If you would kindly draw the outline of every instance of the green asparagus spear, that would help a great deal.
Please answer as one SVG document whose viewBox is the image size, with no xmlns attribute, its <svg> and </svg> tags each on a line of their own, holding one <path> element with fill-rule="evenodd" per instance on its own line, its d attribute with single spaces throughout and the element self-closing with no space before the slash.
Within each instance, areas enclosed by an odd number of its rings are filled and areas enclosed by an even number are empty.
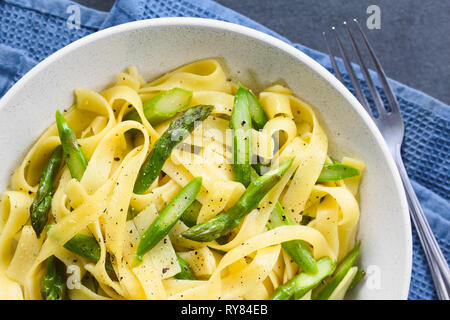
<svg viewBox="0 0 450 320">
<path fill-rule="evenodd" d="M 250 111 L 253 125 L 255 129 L 259 130 L 263 128 L 267 121 L 267 118 L 265 113 L 259 101 L 253 93 L 249 90 L 241 85 L 242 86 L 240 87 L 245 89 L 250 107 Z"/>
<path fill-rule="evenodd" d="M 199 201 L 195 200 L 183 214 L 180 219 L 186 226 L 191 227 L 195 225 L 196 225 L 197 221 L 198 215 L 202 207 L 202 205 Z"/>
<path fill-rule="evenodd" d="M 73 130 L 59 111 L 56 111 L 56 122 L 60 138 L 64 153 L 66 162 L 72 177 L 80 181 L 85 171 L 87 166 L 87 162 L 85 157 L 77 141 L 76 136 Z"/>
<path fill-rule="evenodd" d="M 304 241 L 300 240 L 293 240 L 291 241 L 283 242 L 282 245 L 283 248 L 299 267 L 301 267 L 304 272 L 312 274 L 316 274 L 318 270 L 316 262 L 313 257 L 310 246 Z M 277 202 L 274 209 L 271 214 L 267 226 L 270 229 L 285 225 L 293 225 L 289 218 L 285 213 L 281 205 Z"/>
<path fill-rule="evenodd" d="M 258 158 L 256 163 L 252 165 L 252 168 L 256 171 L 258 175 L 262 175 L 269 171 L 271 166 L 271 162 L 263 162 Z"/>
<path fill-rule="evenodd" d="M 202 183 L 202 177 L 196 177 L 189 182 L 169 203 L 161 212 L 158 216 L 143 234 L 141 235 L 141 239 L 139 243 L 135 257 L 135 265 L 142 261 L 143 256 L 149 251 L 168 234 L 171 229 L 180 218 L 186 210 L 194 201 L 200 190 Z"/>
<path fill-rule="evenodd" d="M 253 181 L 257 179 L 264 174 L 260 174 L 255 170 L 257 169 L 252 168 L 251 171 L 251 181 Z"/>
<path fill-rule="evenodd" d="M 208 117 L 214 106 L 199 105 L 188 109 L 173 120 L 169 127 L 156 142 L 151 152 L 147 157 L 140 170 L 134 187 L 134 192 L 138 194 L 142 194 L 149 188 L 160 172 L 166 160 L 169 158 L 172 151 L 199 123 Z"/>
<path fill-rule="evenodd" d="M 234 104 L 231 116 L 230 125 L 233 136 L 233 171 L 235 180 L 242 183 L 246 188 L 251 181 L 251 161 L 252 157 L 251 150 L 251 138 L 252 134 L 251 129 L 251 122 L 250 105 L 246 88 L 240 87 L 237 91 L 234 100 Z"/>
<path fill-rule="evenodd" d="M 50 256 L 46 261 L 46 271 L 41 283 L 41 290 L 40 288 L 42 298 L 46 300 L 63 300 L 65 296 L 66 286 L 65 277 L 66 269 L 64 263 L 59 260 L 54 256 Z"/>
<path fill-rule="evenodd" d="M 357 272 L 350 285 L 348 289 L 348 290 L 352 290 L 364 277 L 366 275 L 365 271 L 360 268 L 358 268 Z"/>
<path fill-rule="evenodd" d="M 299 240 L 293 240 L 286 242 L 282 243 L 282 246 L 289 255 L 305 272 L 313 274 L 317 273 L 318 269 L 317 268 L 316 262 L 312 256 L 311 250 L 309 246 L 306 242 Z M 268 229 L 272 229 L 280 226 L 287 225 L 293 225 L 289 218 L 285 213 L 280 203 L 277 202 L 270 216 L 269 220 L 267 224 Z M 260 177 L 256 171 L 256 170 L 252 169 L 252 181 Z"/>
<path fill-rule="evenodd" d="M 234 206 L 227 211 L 218 215 L 207 222 L 197 225 L 189 229 L 182 233 L 184 237 L 192 240 L 204 242 L 211 241 L 218 238 L 239 225 L 241 219 L 247 215 L 251 211 L 256 208 L 258 204 L 261 200 L 269 191 L 282 177 L 292 164 L 294 158 L 281 162 L 279 167 L 252 181 L 244 193 Z"/>
<path fill-rule="evenodd" d="M 192 97 L 192 92 L 190 91 L 179 88 L 174 88 L 155 96 L 143 104 L 143 110 L 146 118 L 152 125 L 156 125 L 175 116 L 176 113 L 184 111 L 190 104 Z M 141 122 L 140 116 L 135 109 L 126 114 L 123 120 L 132 120 Z"/>
<path fill-rule="evenodd" d="M 39 238 L 41 233 L 45 226 L 48 220 L 48 215 L 51 205 L 52 196 L 54 189 L 54 181 L 60 167 L 62 160 L 62 148 L 60 144 L 54 150 L 48 162 L 41 173 L 39 185 L 37 192 L 37 194 L 30 207 L 30 212 L 31 224 L 38 238 Z"/>
<path fill-rule="evenodd" d="M 132 206 L 130 205 L 128 208 L 127 214 L 127 218 L 126 220 L 128 221 L 133 219 L 141 212 L 139 211 Z"/>
<path fill-rule="evenodd" d="M 83 285 L 91 291 L 95 293 L 98 293 L 100 285 L 96 279 L 91 273 L 87 272 L 83 277 L 81 280 L 82 285 Z"/>
<path fill-rule="evenodd" d="M 314 289 L 312 296 L 312 300 L 327 300 L 342 280 L 353 265 L 359 253 L 360 246 L 361 242 L 358 242 L 357 244 L 338 265 L 333 275 L 326 279 L 321 285 Z"/>
<path fill-rule="evenodd" d="M 297 300 L 304 296 L 305 294 L 317 285 L 326 277 L 331 274 L 332 274 L 336 266 L 329 257 L 324 257 L 317 261 L 318 272 L 314 275 L 306 274 L 308 273 L 303 272 L 297 275 L 293 278 L 284 284 L 278 287 L 271 298 L 273 300 L 289 300 L 293 296 Z"/>
<path fill-rule="evenodd" d="M 184 280 L 196 280 L 194 273 L 187 262 L 183 259 L 177 253 L 176 255 L 182 271 L 175 275 L 176 280 L 177 279 Z"/>
<path fill-rule="evenodd" d="M 325 164 L 318 178 L 317 182 L 332 181 L 339 180 L 356 176 L 360 174 L 359 170 L 353 167 L 340 163 L 333 163 L 331 164 Z"/>
<path fill-rule="evenodd" d="M 81 234 L 76 234 L 76 235 L 69 240 L 69 241 L 64 244 L 64 248 L 72 252 L 93 262 L 97 262 L 100 258 L 101 250 L 100 246 L 95 238 L 87 235 Z M 107 257 L 105 267 L 108 270 L 112 271 L 114 270 L 112 266 L 108 255 Z"/>
</svg>

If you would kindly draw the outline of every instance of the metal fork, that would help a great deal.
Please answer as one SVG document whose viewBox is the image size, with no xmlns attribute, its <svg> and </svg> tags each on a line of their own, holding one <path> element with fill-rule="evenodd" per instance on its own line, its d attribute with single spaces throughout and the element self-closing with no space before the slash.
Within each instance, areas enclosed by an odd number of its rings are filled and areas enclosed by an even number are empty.
<svg viewBox="0 0 450 320">
<path fill-rule="evenodd" d="M 428 262 L 438 298 L 441 300 L 449 300 L 450 280 L 450 272 L 447 263 L 428 223 L 415 193 L 409 179 L 401 157 L 401 146 L 404 135 L 404 125 L 397 100 L 389 84 L 385 73 L 358 21 L 354 19 L 355 24 L 366 48 L 369 53 L 369 58 L 373 64 L 377 73 L 387 99 L 390 110 L 387 110 L 373 81 L 366 65 L 363 60 L 363 56 L 351 31 L 347 23 L 344 21 L 344 26 L 350 39 L 354 51 L 358 59 L 362 73 L 368 86 L 376 108 L 376 113 L 372 112 L 368 101 L 360 86 L 354 70 L 335 27 L 331 29 L 336 39 L 342 57 L 358 99 L 374 121 L 387 143 L 389 149 L 394 159 L 400 174 L 406 194 L 411 217 L 417 231 Z M 325 31 L 323 35 L 333 68 L 338 79 L 343 82 L 342 77 L 328 42 Z"/>
</svg>

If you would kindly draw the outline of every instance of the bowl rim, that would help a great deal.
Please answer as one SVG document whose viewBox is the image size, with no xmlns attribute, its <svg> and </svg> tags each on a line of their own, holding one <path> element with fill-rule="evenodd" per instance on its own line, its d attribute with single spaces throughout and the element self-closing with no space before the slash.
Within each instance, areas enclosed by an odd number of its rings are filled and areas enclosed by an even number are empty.
<svg viewBox="0 0 450 320">
<path fill-rule="evenodd" d="M 274 47 L 301 61 L 326 81 L 345 98 L 348 103 L 364 122 L 380 147 L 394 181 L 394 186 L 400 196 L 398 200 L 402 211 L 397 214 L 402 214 L 403 226 L 407 229 L 405 241 L 408 247 L 404 253 L 406 262 L 403 272 L 404 281 L 400 299 L 407 299 L 411 280 L 412 260 L 412 236 L 410 219 L 406 197 L 401 179 L 396 165 L 384 139 L 374 122 L 361 104 L 341 82 L 325 68 L 306 54 L 289 44 L 275 37 L 254 29 L 234 23 L 211 19 L 188 17 L 168 17 L 164 18 L 157 18 L 135 21 L 117 25 L 98 31 L 77 40 L 58 50 L 38 63 L 13 85 L 0 100 L 0 113 L 17 92 L 37 74 L 65 55 L 91 42 L 120 33 L 141 29 L 156 27 L 185 27 L 190 26 L 216 29 L 226 32 L 232 32 L 258 40 Z"/>
</svg>

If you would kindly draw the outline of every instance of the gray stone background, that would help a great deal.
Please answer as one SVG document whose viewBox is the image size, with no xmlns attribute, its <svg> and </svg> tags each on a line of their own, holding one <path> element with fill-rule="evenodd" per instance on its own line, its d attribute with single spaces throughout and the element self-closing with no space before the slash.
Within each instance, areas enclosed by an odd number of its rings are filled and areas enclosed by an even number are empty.
<svg viewBox="0 0 450 320">
<path fill-rule="evenodd" d="M 365 30 L 388 76 L 412 87 L 422 91 L 450 105 L 450 0 L 265 0 L 215 0 L 223 5 L 243 14 L 260 23 L 272 29 L 292 41 L 297 42 L 321 51 L 326 49 L 320 32 L 329 30 L 331 26 L 341 26 L 343 21 L 355 18 L 364 23 L 369 15 L 365 12 L 368 6 L 374 4 L 379 6 L 381 10 L 381 29 Z M 104 11 L 109 11 L 115 0 L 75 0 L 81 4 Z M 338 53 L 336 45 L 333 52 Z"/>
</svg>

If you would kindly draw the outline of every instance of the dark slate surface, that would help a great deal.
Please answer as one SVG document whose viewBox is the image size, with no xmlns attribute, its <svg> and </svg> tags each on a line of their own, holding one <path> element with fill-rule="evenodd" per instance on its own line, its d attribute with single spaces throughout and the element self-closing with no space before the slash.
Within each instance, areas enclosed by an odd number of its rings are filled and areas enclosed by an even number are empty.
<svg viewBox="0 0 450 320">
<path fill-rule="evenodd" d="M 320 32 L 328 30 L 332 26 L 340 26 L 342 21 L 355 18 L 364 23 L 369 15 L 365 12 L 368 6 L 374 4 L 379 6 L 381 10 L 381 30 L 365 30 L 373 45 L 389 77 L 429 94 L 434 97 L 450 104 L 450 61 L 449 57 L 450 45 L 450 0 L 301 0 L 215 0 L 220 3 L 245 15 L 270 28 L 294 42 L 298 42 L 315 49 L 325 51 L 324 44 Z M 109 11 L 114 1 L 110 0 L 76 0 L 80 3 L 104 11 Z M 336 54 L 338 48 L 334 47 Z"/>
</svg>

